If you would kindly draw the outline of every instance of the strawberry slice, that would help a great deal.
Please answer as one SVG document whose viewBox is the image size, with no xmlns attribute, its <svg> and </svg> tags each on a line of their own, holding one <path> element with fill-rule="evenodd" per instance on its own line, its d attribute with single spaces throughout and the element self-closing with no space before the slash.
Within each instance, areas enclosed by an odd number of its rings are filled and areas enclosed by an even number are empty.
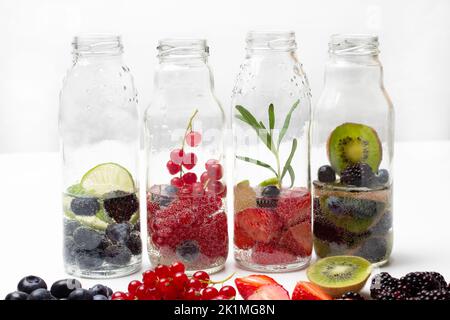
<svg viewBox="0 0 450 320">
<path fill-rule="evenodd" d="M 276 214 L 268 210 L 257 208 L 249 208 L 239 212 L 235 217 L 237 226 L 238 227 L 245 231 L 248 236 L 255 241 L 267 243 L 269 242 L 278 236 L 281 229 L 282 225 Z"/>
<path fill-rule="evenodd" d="M 309 192 L 306 188 L 296 188 L 295 190 L 291 190 L 286 196 L 279 198 L 276 211 L 280 219 L 285 226 L 291 226 L 303 221 L 311 221 L 311 196 Z"/>
<path fill-rule="evenodd" d="M 288 291 L 285 289 L 280 285 L 264 285 L 257 290 L 250 296 L 249 296 L 247 300 L 290 300 Z"/>
<path fill-rule="evenodd" d="M 294 263 L 297 257 L 288 250 L 284 248 L 271 243 L 269 244 L 257 243 L 253 250 L 252 254 L 252 258 L 255 263 L 263 265 L 281 264 Z"/>
<path fill-rule="evenodd" d="M 249 249 L 254 246 L 255 242 L 254 240 L 247 235 L 245 231 L 240 228 L 235 223 L 234 234 L 234 243 L 237 248 L 242 249 Z"/>
<path fill-rule="evenodd" d="M 278 283 L 272 278 L 265 275 L 251 275 L 249 276 L 235 279 L 235 283 L 238 290 L 241 296 L 246 299 L 254 293 L 256 292 L 256 290 L 265 285 L 278 285 Z"/>
<path fill-rule="evenodd" d="M 294 254 L 300 256 L 307 256 L 311 255 L 313 242 L 312 238 L 312 234 L 311 225 L 309 221 L 304 222 L 293 226 L 283 233 L 280 239 L 280 243 L 287 249 Z"/>
<path fill-rule="evenodd" d="M 333 298 L 321 290 L 321 288 L 310 282 L 302 281 L 301 281 L 297 283 L 292 295 L 292 300 L 333 300 Z"/>
</svg>

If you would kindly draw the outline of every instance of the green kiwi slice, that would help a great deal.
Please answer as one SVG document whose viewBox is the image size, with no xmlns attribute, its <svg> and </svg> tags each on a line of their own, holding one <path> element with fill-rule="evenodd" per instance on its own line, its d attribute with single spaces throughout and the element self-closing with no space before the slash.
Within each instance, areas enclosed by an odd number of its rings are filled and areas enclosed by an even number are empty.
<svg viewBox="0 0 450 320">
<path fill-rule="evenodd" d="M 351 123 L 344 123 L 333 130 L 328 139 L 327 146 L 328 157 L 331 165 L 335 171 L 339 174 L 350 165 L 361 163 L 365 163 L 369 165 L 374 172 L 377 172 L 382 159 L 382 148 L 380 140 L 376 131 L 372 128 L 363 124 Z"/>
<path fill-rule="evenodd" d="M 353 256 L 332 256 L 320 260 L 310 266 L 307 270 L 307 276 L 309 280 L 318 286 L 324 291 L 333 297 L 339 297 L 344 293 L 350 291 L 358 292 L 362 289 L 370 275 L 372 270 L 371 263 L 364 258 Z"/>
</svg>

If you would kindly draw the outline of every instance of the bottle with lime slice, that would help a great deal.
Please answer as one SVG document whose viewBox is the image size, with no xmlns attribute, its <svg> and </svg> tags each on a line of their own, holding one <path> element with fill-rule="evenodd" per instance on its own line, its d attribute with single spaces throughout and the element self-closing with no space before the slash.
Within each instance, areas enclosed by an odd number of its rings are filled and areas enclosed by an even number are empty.
<svg viewBox="0 0 450 320">
<path fill-rule="evenodd" d="M 74 38 L 73 42 L 74 64 L 66 76 L 60 97 L 60 113 L 59 122 L 62 145 L 63 173 L 64 260 L 66 272 L 75 276 L 91 278 L 112 278 L 130 274 L 140 269 L 142 247 L 139 218 L 138 177 L 139 125 L 138 119 L 136 93 L 131 75 L 122 58 L 123 47 L 121 37 L 108 35 L 87 35 Z"/>
</svg>

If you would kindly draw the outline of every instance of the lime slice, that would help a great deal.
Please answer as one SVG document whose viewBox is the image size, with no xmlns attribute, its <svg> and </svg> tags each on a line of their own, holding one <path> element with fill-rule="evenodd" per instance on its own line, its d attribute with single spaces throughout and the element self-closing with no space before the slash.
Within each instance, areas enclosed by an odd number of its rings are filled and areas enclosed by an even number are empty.
<svg viewBox="0 0 450 320">
<path fill-rule="evenodd" d="M 279 183 L 279 179 L 276 177 L 272 177 L 274 178 L 270 178 L 263 181 L 259 184 L 259 186 L 264 187 L 272 185 L 278 185 Z"/>
<path fill-rule="evenodd" d="M 109 192 L 121 190 L 120 191 L 131 193 L 135 191 L 134 181 L 130 172 L 123 167 L 115 163 L 105 163 L 96 166 L 88 171 L 82 178 L 80 184 L 84 190 L 86 190 L 96 196 L 101 196 Z"/>
<path fill-rule="evenodd" d="M 108 223 L 100 219 L 96 216 L 75 216 L 75 220 L 76 220 L 83 225 L 100 231 L 104 231 L 108 227 Z"/>
</svg>

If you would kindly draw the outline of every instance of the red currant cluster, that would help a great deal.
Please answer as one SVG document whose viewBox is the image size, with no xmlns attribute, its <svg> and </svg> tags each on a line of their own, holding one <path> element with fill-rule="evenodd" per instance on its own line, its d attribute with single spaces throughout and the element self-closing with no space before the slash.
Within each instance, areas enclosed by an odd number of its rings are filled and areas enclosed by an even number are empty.
<svg viewBox="0 0 450 320">
<path fill-rule="evenodd" d="M 134 280 L 129 283 L 128 288 L 128 292 L 115 292 L 112 296 L 112 300 L 227 300 L 234 299 L 236 295 L 236 291 L 234 287 L 230 286 L 223 286 L 218 290 L 213 285 L 225 282 L 213 282 L 205 271 L 197 271 L 192 277 L 188 277 L 185 272 L 185 266 L 179 262 L 175 262 L 171 266 L 161 265 L 157 266 L 154 270 L 148 270 L 143 273 L 142 281 Z"/>
<path fill-rule="evenodd" d="M 173 175 L 179 174 L 179 176 L 173 177 L 170 184 L 180 189 L 180 195 L 189 195 L 202 196 L 205 192 L 216 194 L 222 197 L 226 195 L 226 187 L 220 180 L 223 176 L 223 169 L 218 160 L 212 159 L 208 160 L 205 164 L 206 171 L 201 174 L 199 182 L 197 175 L 193 172 L 184 172 L 183 168 L 187 170 L 191 170 L 196 166 L 198 159 L 195 153 L 191 152 L 185 152 L 183 143 L 182 149 L 173 149 L 170 154 L 170 159 L 167 163 L 166 166 L 170 174 Z M 191 147 L 197 147 L 201 141 L 201 134 L 195 131 L 191 131 L 186 134 L 184 141 L 185 143 Z"/>
</svg>

